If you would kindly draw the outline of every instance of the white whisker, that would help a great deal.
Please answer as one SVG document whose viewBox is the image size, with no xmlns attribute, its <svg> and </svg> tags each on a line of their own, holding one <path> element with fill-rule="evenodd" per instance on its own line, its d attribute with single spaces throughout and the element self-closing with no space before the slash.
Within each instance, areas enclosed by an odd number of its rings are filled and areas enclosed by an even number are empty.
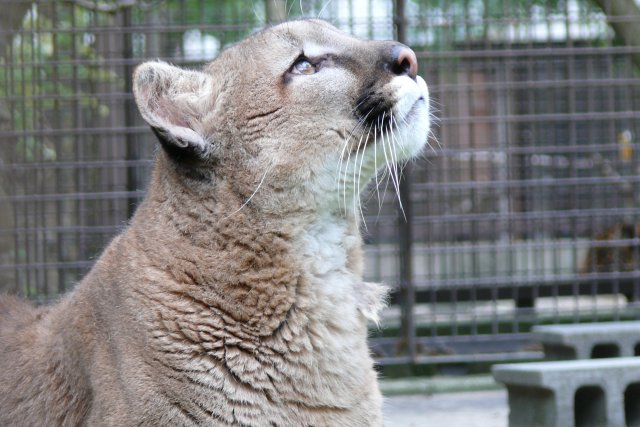
<svg viewBox="0 0 640 427">
<path fill-rule="evenodd" d="M 378 216 L 380 215 L 382 207 L 383 202 L 386 198 L 386 196 L 388 189 L 390 180 L 390 176 L 387 169 L 384 169 L 383 172 L 382 180 L 386 181 L 385 182 L 384 190 L 383 191 L 382 196 L 379 200 L 379 205 Z"/>
<path fill-rule="evenodd" d="M 273 169 L 274 165 L 271 165 L 265 172 L 260 181 L 258 185 L 254 191 L 244 203 L 235 211 L 225 217 L 224 219 L 226 219 L 241 211 L 244 207 L 248 205 L 248 204 L 258 192 L 263 184 L 265 180 L 268 173 Z"/>
<path fill-rule="evenodd" d="M 381 123 L 381 133 L 380 135 L 382 143 L 383 151 L 385 158 L 385 164 L 392 182 L 394 177 L 391 163 L 392 159 L 390 159 L 391 155 L 391 152 L 387 153 L 387 142 L 385 136 L 386 131 L 384 129 L 384 122 L 383 124 L 385 113 L 383 115 L 380 121 Z M 390 151 L 390 146 L 389 149 Z"/>
<path fill-rule="evenodd" d="M 380 184 L 378 174 L 379 176 L 379 172 L 377 162 L 378 155 L 377 152 L 377 125 L 374 125 L 373 132 L 374 141 L 373 145 L 374 149 L 374 171 L 375 175 L 374 176 L 375 182 L 376 194 L 378 198 L 378 203 L 380 207 L 380 197 L 379 186 Z"/>
<path fill-rule="evenodd" d="M 398 162 L 398 157 L 396 147 L 397 144 L 395 138 L 395 134 L 391 130 L 392 125 L 395 121 L 397 128 L 397 123 L 395 120 L 393 115 L 391 115 L 390 128 L 390 141 L 393 152 L 395 156 L 394 159 L 394 163 L 395 181 L 394 181 L 397 200 L 401 211 L 405 220 L 407 219 L 406 215 L 402 201 L 400 189 L 400 182 L 402 171 L 402 166 Z"/>
<path fill-rule="evenodd" d="M 366 136 L 364 139 L 364 145 L 362 151 L 358 173 L 357 186 L 357 193 L 356 197 L 358 204 L 358 208 L 363 221 L 364 228 L 368 231 L 365 218 L 363 213 L 361 195 L 362 170 L 366 149 Z M 365 135 L 369 134 L 367 132 Z M 359 144 L 358 150 L 360 146 Z M 370 127 L 369 130 L 370 132 Z"/>
<path fill-rule="evenodd" d="M 256 18 L 256 21 L 262 24 L 264 24 L 263 19 L 259 14 L 257 9 L 256 8 L 256 3 L 254 2 L 253 1 L 252 6 L 253 12 Z"/>
<path fill-rule="evenodd" d="M 353 150 L 349 149 L 349 142 L 354 135 L 354 131 L 365 123 L 366 119 L 371 114 L 370 110 L 364 117 L 360 118 L 346 137 L 345 141 L 338 164 L 338 170 L 337 179 L 342 179 L 342 184 L 341 188 L 343 195 L 342 197 L 345 214 L 347 211 L 347 201 L 346 203 L 347 195 L 347 179 L 351 154 Z M 354 165 L 354 175 L 357 168 L 357 149 L 355 158 L 356 162 Z M 344 153 L 347 149 L 348 155 L 346 162 L 344 160 Z M 364 132 L 362 137 L 361 135 L 358 145 L 358 150 L 360 145 L 360 144 L 365 133 Z M 344 175 L 342 172 L 343 163 L 344 165 Z"/>
<path fill-rule="evenodd" d="M 291 15 L 291 12 L 293 7 L 295 3 L 293 0 L 287 11 L 287 18 L 288 20 Z M 286 1 L 285 4 L 286 6 Z"/>
<path fill-rule="evenodd" d="M 341 178 L 342 169 L 343 161 L 344 163 L 344 158 L 345 150 L 347 149 L 350 137 L 345 137 L 344 140 L 343 146 L 338 163 L 338 173 L 336 177 L 336 182 L 339 182 Z"/>
<path fill-rule="evenodd" d="M 316 19 L 320 19 L 320 18 L 322 14 L 326 8 L 332 1 L 333 0 L 328 0 L 323 6 L 317 16 Z"/>
<path fill-rule="evenodd" d="M 392 178 L 392 182 L 397 193 L 399 196 L 399 185 L 396 167 L 396 159 L 394 155 L 394 151 L 392 136 L 393 135 L 389 126 L 389 128 L 385 130 L 386 138 L 386 142 L 388 145 L 390 161 L 388 164 L 390 174 Z"/>
<path fill-rule="evenodd" d="M 349 164 L 353 150 L 349 149 L 348 152 L 348 156 L 345 163 L 345 171 L 344 176 L 342 181 L 343 185 L 342 184 L 343 202 L 344 209 L 345 215 L 348 211 L 347 206 L 347 185 L 349 177 L 349 170 L 350 164 Z"/>
<path fill-rule="evenodd" d="M 389 150 L 391 159 L 390 173 L 392 181 L 401 212 L 405 215 L 400 195 L 400 186 L 397 161 L 397 154 L 395 148 L 395 140 L 394 135 L 392 131 L 392 121 L 393 117 L 391 113 L 390 116 L 389 125 L 386 132 L 387 136 L 386 140 L 389 146 Z"/>
<path fill-rule="evenodd" d="M 357 202 L 359 198 L 359 187 L 357 179 L 358 165 L 358 154 L 360 150 L 364 136 L 361 136 L 359 140 L 355 151 L 353 169 L 353 180 L 354 192 L 352 195 L 353 199 L 352 200 L 352 206 L 355 213 L 357 206 Z"/>
<path fill-rule="evenodd" d="M 357 108 L 361 106 L 362 104 L 370 99 L 372 95 L 369 94 L 366 96 L 357 104 L 351 109 L 350 114 L 351 114 L 357 110 Z"/>
</svg>

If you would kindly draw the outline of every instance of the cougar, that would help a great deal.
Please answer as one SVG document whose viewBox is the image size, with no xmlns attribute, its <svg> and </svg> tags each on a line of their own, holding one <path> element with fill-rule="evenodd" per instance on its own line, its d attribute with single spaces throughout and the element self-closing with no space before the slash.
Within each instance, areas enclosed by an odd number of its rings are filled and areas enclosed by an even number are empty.
<svg viewBox="0 0 640 427">
<path fill-rule="evenodd" d="M 382 168 L 397 176 L 396 162 L 414 158 L 426 143 L 429 130 L 429 94 L 424 80 L 417 76 L 417 56 L 408 47 L 393 41 L 368 41 L 350 36 L 321 20 L 303 20 L 272 26 L 225 50 L 202 70 L 185 70 L 160 61 L 142 63 L 133 74 L 133 93 L 140 113 L 158 137 L 159 145 L 148 191 L 124 232 L 112 240 L 86 277 L 56 304 L 37 308 L 8 295 L 0 301 L 0 425 L 5 426 L 362 426 L 382 426 L 381 394 L 367 343 L 367 318 L 375 319 L 385 293 L 383 286 L 364 282 L 359 200 L 363 188 Z"/>
</svg>

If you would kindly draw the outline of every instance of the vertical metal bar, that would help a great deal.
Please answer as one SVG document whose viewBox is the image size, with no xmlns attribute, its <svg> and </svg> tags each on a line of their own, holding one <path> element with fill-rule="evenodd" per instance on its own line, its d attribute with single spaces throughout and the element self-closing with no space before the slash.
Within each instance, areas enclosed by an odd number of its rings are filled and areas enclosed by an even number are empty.
<svg viewBox="0 0 640 427">
<path fill-rule="evenodd" d="M 20 42 L 19 53 L 20 72 L 19 77 L 20 93 L 25 99 L 21 104 L 21 109 L 22 117 L 20 121 L 21 130 L 25 131 L 28 129 L 27 118 L 27 107 L 26 94 L 28 93 L 26 85 L 26 79 L 28 74 L 26 62 L 28 62 L 25 51 L 27 42 L 26 40 L 27 36 L 31 42 L 30 31 L 22 31 L 22 38 Z M 24 236 L 24 261 L 27 266 L 32 257 L 32 247 L 29 234 Z M 29 212 L 31 212 L 32 203 L 25 203 L 21 208 L 21 214 L 24 219 L 23 222 L 24 229 L 28 230 L 30 222 Z M 31 286 L 35 283 L 31 270 L 28 267 L 24 269 L 27 291 L 29 295 L 33 293 L 37 290 Z M 23 144 L 20 161 L 27 163 L 28 158 L 27 141 L 23 139 Z M 30 178 L 26 178 L 22 189 L 25 193 L 32 191 L 30 183 Z M 33 4 L 30 11 L 33 13 Z"/>
<path fill-rule="evenodd" d="M 405 212 L 398 212 L 399 220 L 399 246 L 401 321 L 401 332 L 408 348 L 408 354 L 412 362 L 415 363 L 416 357 L 416 332 L 414 315 L 415 297 L 415 292 L 413 279 L 412 258 L 412 210 L 410 196 L 410 180 L 411 168 L 409 164 L 402 170 L 399 186 L 400 201 Z M 394 0 L 394 24 L 396 32 L 396 39 L 402 43 L 407 43 L 406 30 L 406 17 L 405 0 Z"/>
<path fill-rule="evenodd" d="M 33 213 L 35 218 L 34 221 L 37 227 L 41 227 L 42 231 L 36 234 L 36 238 L 37 258 L 40 263 L 47 264 L 47 217 L 46 213 L 48 202 L 42 201 L 36 204 L 36 208 Z M 38 45 L 33 47 L 31 57 L 34 64 L 34 75 L 41 76 L 45 64 L 40 60 L 43 58 L 42 51 L 42 28 L 40 27 L 41 19 L 39 16 L 31 16 L 33 32 L 32 40 Z M 44 118 L 44 108 L 40 99 L 43 93 L 41 81 L 41 77 L 34 76 L 32 80 L 33 87 L 32 92 L 35 98 L 32 105 L 34 113 L 33 118 L 33 126 L 36 131 L 42 128 L 41 123 Z M 38 280 L 41 284 L 41 288 L 45 297 L 49 297 L 51 293 L 48 281 L 49 269 L 43 268 L 39 271 Z M 49 172 L 45 170 L 39 170 L 34 173 L 37 191 L 43 195 L 47 190 L 45 175 Z M 42 162 L 43 158 L 42 154 L 45 144 L 45 138 L 42 136 L 37 136 L 38 141 L 35 146 L 34 159 L 37 162 Z M 43 6 L 38 5 L 37 15 L 40 15 Z"/>
<path fill-rule="evenodd" d="M 124 67 L 125 93 L 130 94 L 133 92 L 132 85 L 132 76 L 133 72 L 132 67 L 133 52 L 132 37 L 132 7 L 127 7 L 122 10 L 124 31 L 123 32 L 123 52 L 126 60 Z M 138 152 L 135 135 L 131 133 L 126 133 L 126 138 L 125 147 L 126 152 L 125 157 L 127 161 L 138 160 Z M 125 126 L 132 129 L 135 125 L 135 116 L 136 112 L 133 106 L 133 100 L 129 98 L 124 102 L 125 116 Z M 126 182 L 126 190 L 133 193 L 138 188 L 136 171 L 134 167 L 130 166 L 126 168 L 127 179 Z M 134 196 L 127 200 L 127 217 L 131 218 L 136 208 L 137 200 Z"/>
<path fill-rule="evenodd" d="M 479 220 L 471 221 L 469 233 L 472 241 L 468 255 L 472 277 L 479 277 L 480 273 L 479 250 L 475 244 L 481 240 L 480 232 L 483 228 L 483 221 Z M 469 302 L 471 314 L 469 335 L 478 336 L 478 300 L 476 288 L 472 286 L 469 291 L 470 295 Z M 476 133 L 478 127 L 474 121 L 470 119 L 465 125 L 468 138 L 468 149 L 475 153 L 478 148 L 482 146 L 482 141 L 478 141 Z M 468 176 L 464 178 L 476 183 L 479 180 L 482 166 L 482 160 L 478 160 L 477 156 L 471 155 L 468 166 Z M 464 95 L 467 100 L 473 100 L 478 83 L 476 79 L 474 70 L 469 70 L 462 80 L 469 85 Z M 471 209 L 474 211 L 480 209 L 481 201 L 479 191 L 473 186 L 465 197 L 469 197 Z M 474 102 L 470 102 L 467 113 L 471 117 L 475 116 L 477 112 L 477 107 Z M 466 260 L 467 257 L 463 255 L 462 263 L 464 271 L 467 271 Z M 458 320 L 456 319 L 454 336 L 459 334 Z M 462 310 L 454 305 L 456 315 Z"/>
<path fill-rule="evenodd" d="M 85 126 L 84 116 L 79 96 L 73 98 L 72 105 L 72 122 L 74 126 L 72 142 L 74 160 L 78 162 L 85 161 L 85 148 L 80 136 L 76 130 Z M 86 200 L 80 199 L 75 202 L 75 211 L 72 215 L 77 225 L 81 226 L 80 231 L 76 233 L 75 243 L 76 247 L 74 248 L 81 259 L 88 259 L 87 237 L 84 230 L 87 223 L 86 210 Z M 78 51 L 78 34 L 74 32 L 70 35 L 71 43 L 70 59 L 74 65 L 72 68 L 70 84 L 75 95 L 82 94 L 81 81 L 81 77 L 79 73 L 79 67 L 75 66 L 80 60 L 80 55 Z M 74 170 L 75 186 L 75 191 L 80 193 L 87 191 L 86 180 L 86 170 L 83 168 L 78 168 Z M 70 9 L 71 28 L 75 30 L 79 25 L 79 12 L 73 4 Z M 83 270 L 77 269 L 74 272 L 76 280 L 80 278 Z"/>
<path fill-rule="evenodd" d="M 569 54 L 567 60 L 567 86 L 569 123 L 568 124 L 568 146 L 573 149 L 570 155 L 569 167 L 570 178 L 578 178 L 576 164 L 577 157 L 576 150 L 577 142 L 576 121 L 570 116 L 576 113 L 576 89 L 573 80 L 576 73 L 575 64 L 576 59 L 574 54 Z M 577 250 L 578 230 L 577 218 L 573 214 L 570 219 L 571 237 L 573 241 L 572 248 L 572 261 L 574 265 L 578 265 L 579 259 Z M 563 11 L 565 21 L 566 43 L 565 47 L 570 50 L 574 47 L 574 43 L 571 32 L 571 14 L 569 9 L 570 5 L 566 3 Z M 573 185 L 570 194 L 570 199 L 569 203 L 570 209 L 576 209 L 578 204 L 577 194 L 579 190 L 578 185 Z M 574 282 L 574 292 L 576 296 L 576 308 L 579 304 L 579 284 Z M 580 320 L 579 310 L 575 310 L 574 320 L 577 324 Z"/>
<path fill-rule="evenodd" d="M 52 5 L 52 60 L 57 63 L 60 56 L 60 46 L 59 30 L 58 26 L 60 25 L 58 3 L 55 1 Z M 52 79 L 56 96 L 54 100 L 54 116 L 53 121 L 55 126 L 61 127 L 61 115 L 62 107 L 57 95 L 61 93 L 61 80 L 59 72 L 59 65 L 54 65 L 52 72 Z M 63 239 L 64 234 L 59 232 L 55 233 L 56 249 L 55 261 L 64 261 Z M 57 283 L 55 291 L 58 294 L 63 294 L 66 281 L 66 271 L 63 267 L 59 267 L 56 272 L 57 276 Z M 65 203 L 61 200 L 55 202 L 55 223 L 58 228 L 64 224 L 63 214 Z M 64 180 L 63 175 L 60 168 L 56 168 L 53 179 L 55 191 L 62 192 Z M 54 145 L 57 156 L 61 156 L 63 151 L 62 137 L 56 137 Z M 60 16 L 64 14 L 64 9 L 60 12 Z"/>
</svg>

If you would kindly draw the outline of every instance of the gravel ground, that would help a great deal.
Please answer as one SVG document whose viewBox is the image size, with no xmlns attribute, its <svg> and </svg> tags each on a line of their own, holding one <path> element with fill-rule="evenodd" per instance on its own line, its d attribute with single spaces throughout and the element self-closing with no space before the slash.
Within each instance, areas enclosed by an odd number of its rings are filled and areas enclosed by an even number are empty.
<svg viewBox="0 0 640 427">
<path fill-rule="evenodd" d="M 427 395 L 393 396 L 385 398 L 384 414 L 386 427 L 507 427 L 508 421 L 508 408 L 506 391 L 502 390 L 462 392 Z"/>
</svg>

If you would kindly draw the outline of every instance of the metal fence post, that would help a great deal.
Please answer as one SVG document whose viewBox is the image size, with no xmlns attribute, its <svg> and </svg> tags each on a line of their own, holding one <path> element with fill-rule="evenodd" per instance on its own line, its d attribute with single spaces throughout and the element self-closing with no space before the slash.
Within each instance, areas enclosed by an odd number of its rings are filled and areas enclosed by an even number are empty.
<svg viewBox="0 0 640 427">
<path fill-rule="evenodd" d="M 414 317 L 415 293 L 413 278 L 412 258 L 412 216 L 410 192 L 410 178 L 411 166 L 407 163 L 402 172 L 399 185 L 400 206 L 398 210 L 399 224 L 399 248 L 401 324 L 402 337 L 406 344 L 411 365 L 416 363 L 416 331 Z M 407 43 L 406 30 L 405 0 L 395 0 L 394 17 L 394 23 L 396 31 L 396 39 L 402 43 Z"/>
<path fill-rule="evenodd" d="M 132 7 L 127 7 L 122 10 L 124 27 L 127 29 L 123 37 L 123 45 L 122 47 L 125 59 L 124 71 L 125 85 L 125 91 L 128 95 L 133 93 L 133 81 L 132 83 L 133 68 L 132 61 L 134 57 L 133 50 L 133 36 L 131 28 L 133 27 L 132 16 Z M 135 136 L 130 133 L 126 133 L 126 153 L 125 157 L 127 161 L 138 160 L 138 146 Z M 125 126 L 129 129 L 135 127 L 135 117 L 137 113 L 134 104 L 134 100 L 131 98 L 125 101 Z M 137 175 L 137 171 L 132 168 L 127 168 L 126 188 L 128 192 L 134 193 L 138 188 Z M 131 218 L 135 212 L 138 202 L 136 198 L 132 197 L 127 200 L 127 217 Z"/>
</svg>

